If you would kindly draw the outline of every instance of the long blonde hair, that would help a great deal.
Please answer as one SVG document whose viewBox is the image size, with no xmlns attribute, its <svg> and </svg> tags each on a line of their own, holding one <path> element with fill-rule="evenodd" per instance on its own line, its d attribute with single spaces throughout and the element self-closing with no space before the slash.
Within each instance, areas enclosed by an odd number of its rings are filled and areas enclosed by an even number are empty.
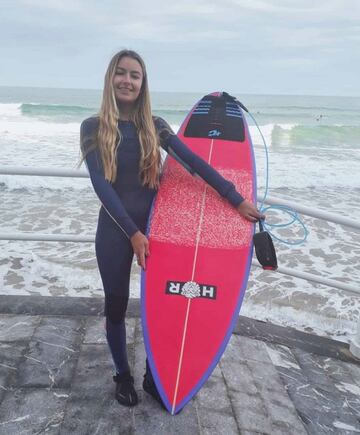
<svg viewBox="0 0 360 435">
<path fill-rule="evenodd" d="M 95 146 L 99 148 L 104 170 L 105 178 L 110 182 L 115 182 L 117 173 L 117 150 L 121 143 L 122 137 L 121 132 L 118 128 L 119 112 L 114 90 L 113 81 L 119 60 L 124 57 L 129 57 L 137 61 L 142 68 L 143 78 L 141 89 L 135 104 L 131 119 L 134 123 L 138 134 L 141 152 L 139 176 L 142 184 L 152 188 L 158 188 L 161 169 L 161 157 L 159 143 L 159 137 L 156 131 L 152 116 L 149 90 L 145 64 L 141 57 L 135 52 L 131 50 L 122 50 L 113 56 L 106 71 L 104 83 L 103 96 L 99 116 L 99 126 L 96 137 L 96 142 Z"/>
</svg>

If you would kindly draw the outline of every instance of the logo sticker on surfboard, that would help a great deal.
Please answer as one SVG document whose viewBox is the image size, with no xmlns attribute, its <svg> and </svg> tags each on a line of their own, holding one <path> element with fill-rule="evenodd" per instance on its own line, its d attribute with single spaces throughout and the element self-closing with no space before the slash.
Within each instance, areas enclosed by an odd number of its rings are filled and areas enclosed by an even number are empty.
<svg viewBox="0 0 360 435">
<path fill-rule="evenodd" d="M 181 295 L 186 297 L 190 299 L 195 298 L 199 298 L 216 299 L 216 292 L 217 288 L 213 285 L 203 284 L 199 284 L 194 281 L 181 282 L 175 281 L 167 281 L 165 293 L 171 295 Z"/>
<path fill-rule="evenodd" d="M 221 131 L 220 131 L 216 129 L 212 129 L 214 130 L 210 130 L 208 133 L 208 137 L 217 137 L 221 135 L 222 134 Z"/>
</svg>

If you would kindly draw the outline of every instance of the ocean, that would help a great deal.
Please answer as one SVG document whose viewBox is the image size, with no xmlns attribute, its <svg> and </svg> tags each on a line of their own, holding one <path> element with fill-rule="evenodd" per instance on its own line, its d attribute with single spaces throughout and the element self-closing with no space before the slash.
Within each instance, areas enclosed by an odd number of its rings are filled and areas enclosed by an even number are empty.
<svg viewBox="0 0 360 435">
<path fill-rule="evenodd" d="M 355 219 L 360 216 L 360 97 L 338 97 L 261 95 L 233 94 L 251 111 L 260 126 L 268 146 L 270 167 L 269 194 Z M 102 91 L 91 90 L 0 87 L 0 165 L 75 169 L 79 159 L 79 127 L 82 120 L 98 111 Z M 248 286 L 241 312 L 243 315 L 347 341 L 354 335 L 360 314 L 359 296 L 329 287 L 253 267 L 251 272 Z M 31 176 L 0 176 L 0 216 L 1 232 L 29 232 L 38 233 L 95 235 L 99 204 L 89 180 Z M 28 242 L 0 241 L 0 294 L 102 297 L 103 291 L 97 268 L 93 243 Z M 310 233 L 306 243 L 293 247 L 275 241 L 279 265 L 331 278 L 354 285 L 360 284 L 360 235 L 358 231 L 338 225 L 303 216 L 304 221 Z M 152 97 L 153 113 L 166 119 L 176 131 L 189 110 L 203 94 L 189 93 L 154 93 Z M 248 119 L 256 157 L 258 194 L 263 195 L 265 183 L 265 155 L 260 135 L 252 121 Z M 138 267 L 134 262 L 131 283 L 131 297 L 139 297 L 140 275 Z M 295 240 L 301 236 L 301 228 L 295 225 L 289 229 L 279 230 L 278 235 Z M 286 221 L 288 216 L 273 212 L 268 215 L 269 222 Z"/>
</svg>

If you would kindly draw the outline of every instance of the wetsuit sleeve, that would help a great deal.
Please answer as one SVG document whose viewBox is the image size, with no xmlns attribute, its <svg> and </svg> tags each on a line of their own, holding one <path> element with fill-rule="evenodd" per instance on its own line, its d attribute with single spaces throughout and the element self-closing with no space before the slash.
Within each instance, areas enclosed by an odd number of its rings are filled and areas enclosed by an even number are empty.
<svg viewBox="0 0 360 435">
<path fill-rule="evenodd" d="M 233 183 L 227 180 L 205 161 L 189 149 L 175 134 L 167 123 L 162 118 L 156 118 L 154 121 L 156 127 L 160 138 L 160 146 L 164 149 L 192 174 L 192 175 L 197 174 L 220 194 L 224 198 L 228 200 L 236 208 L 244 199 L 236 189 Z"/>
<path fill-rule="evenodd" d="M 112 185 L 105 178 L 100 154 L 97 149 L 93 149 L 87 152 L 86 151 L 93 141 L 94 129 L 94 121 L 86 120 L 81 124 L 80 133 L 80 140 L 82 152 L 86 153 L 85 160 L 92 184 L 97 195 L 108 214 L 126 235 L 129 239 L 137 232 L 138 228 L 126 211 L 118 195 Z"/>
</svg>

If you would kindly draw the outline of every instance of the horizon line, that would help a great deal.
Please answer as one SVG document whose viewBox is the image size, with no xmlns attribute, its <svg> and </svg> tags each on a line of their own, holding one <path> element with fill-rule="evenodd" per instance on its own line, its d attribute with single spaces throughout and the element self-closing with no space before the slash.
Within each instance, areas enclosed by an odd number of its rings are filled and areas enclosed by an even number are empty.
<svg viewBox="0 0 360 435">
<path fill-rule="evenodd" d="M 360 95 L 329 94 L 321 94 L 299 93 L 259 93 L 245 92 L 231 91 L 231 93 L 236 95 L 263 96 L 294 96 L 317 97 L 334 97 L 355 98 L 359 98 Z M 12 88 L 35 89 L 62 90 L 66 90 L 89 91 L 95 91 L 102 92 L 102 88 L 84 88 L 64 87 L 42 86 L 35 86 L 13 85 L 0 85 L 0 88 Z M 150 90 L 150 94 L 153 93 L 161 93 L 184 94 L 197 94 L 201 95 L 213 92 L 215 91 L 180 91 L 158 90 Z"/>
</svg>

